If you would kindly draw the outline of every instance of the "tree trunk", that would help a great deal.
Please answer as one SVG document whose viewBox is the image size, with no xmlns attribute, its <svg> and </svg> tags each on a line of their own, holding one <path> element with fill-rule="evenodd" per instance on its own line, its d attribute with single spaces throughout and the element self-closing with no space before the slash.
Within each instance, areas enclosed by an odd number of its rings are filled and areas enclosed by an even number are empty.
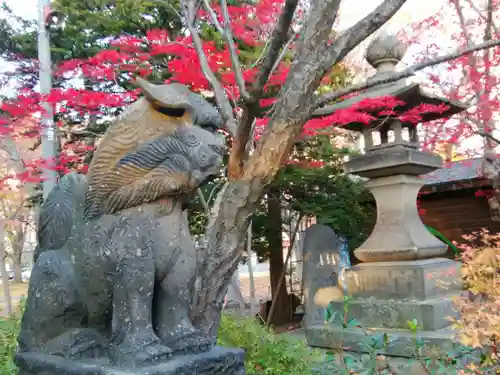
<svg viewBox="0 0 500 375">
<path fill-rule="evenodd" d="M 3 299 L 2 308 L 4 316 L 9 316 L 13 313 L 12 306 L 12 300 L 10 292 L 10 285 L 8 275 L 6 268 L 5 260 L 6 256 L 5 245 L 5 224 L 4 220 L 0 220 L 0 267 L 1 277 L 3 292 Z"/>
<path fill-rule="evenodd" d="M 252 257 L 253 253 L 252 248 L 252 223 L 251 221 L 247 231 L 247 254 L 248 258 L 247 265 L 249 277 L 249 283 L 250 291 L 249 289 L 250 299 L 250 306 L 251 314 L 255 316 L 254 310 L 257 306 L 255 285 L 254 274 L 253 262 Z"/>
<path fill-rule="evenodd" d="M 95 145 L 97 138 L 96 132 L 97 132 L 99 127 L 97 123 L 97 115 L 95 114 L 90 114 L 90 119 L 87 128 L 87 130 L 92 133 L 86 137 L 84 141 L 85 145 L 91 147 L 95 147 Z M 90 151 L 85 155 L 84 160 L 84 165 L 90 165 L 91 162 L 93 157 L 94 151 Z"/>
<path fill-rule="evenodd" d="M 270 322 L 273 325 L 282 325 L 288 323 L 291 317 L 290 305 L 286 285 L 286 283 L 280 283 L 280 277 L 285 267 L 283 255 L 282 236 L 283 229 L 280 196 L 279 190 L 271 188 L 268 193 L 267 205 L 268 209 L 266 235 L 269 246 L 270 278 L 272 299 L 276 301 L 276 305 L 272 319 Z"/>
<path fill-rule="evenodd" d="M 24 222 L 24 217 L 25 216 L 21 215 L 20 220 L 16 220 L 14 226 L 14 232 L 12 236 L 11 244 L 13 253 L 12 256 L 14 272 L 14 282 L 18 283 L 22 283 L 22 257 L 24 246 L 25 241 L 25 237 L 27 227 Z"/>
<path fill-rule="evenodd" d="M 206 231 L 206 250 L 204 258 L 199 267 L 195 287 L 195 291 L 190 313 L 194 325 L 206 331 L 215 341 L 220 319 L 220 315 L 224 299 L 230 280 L 238 265 L 243 251 L 251 215 L 260 201 L 263 189 L 262 182 L 258 179 L 252 182 L 244 181 L 234 181 L 227 183 L 218 194 Z"/>
<path fill-rule="evenodd" d="M 224 297 L 231 277 L 239 263 L 243 249 L 250 218 L 259 203 L 265 188 L 270 184 L 289 155 L 295 140 L 304 124 L 311 116 L 317 104 L 315 93 L 325 73 L 361 42 L 387 22 L 406 1 L 402 0 L 385 0 L 383 4 L 340 36 L 332 44 L 330 40 L 331 32 L 341 1 L 325 1 L 313 2 L 306 26 L 286 80 L 267 127 L 250 158 L 245 162 L 241 176 L 226 183 L 217 196 L 206 231 L 206 250 L 202 264 L 198 270 L 190 316 L 194 324 L 208 333 L 215 342 Z"/>
<path fill-rule="evenodd" d="M 13 264 L 14 280 L 12 280 L 16 283 L 21 283 L 23 282 L 22 277 L 21 255 L 20 252 L 18 257 L 17 254 L 13 254 Z"/>
</svg>

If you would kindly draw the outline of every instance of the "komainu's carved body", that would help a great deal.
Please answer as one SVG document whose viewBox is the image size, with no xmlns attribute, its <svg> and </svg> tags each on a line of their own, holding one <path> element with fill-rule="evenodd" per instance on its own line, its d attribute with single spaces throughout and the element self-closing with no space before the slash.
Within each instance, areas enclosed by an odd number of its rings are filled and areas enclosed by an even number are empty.
<svg viewBox="0 0 500 375">
<path fill-rule="evenodd" d="M 189 353 L 210 349 L 211 343 L 205 333 L 194 328 L 188 316 L 196 270 L 196 254 L 189 231 L 187 219 L 182 208 L 182 200 L 205 180 L 219 171 L 224 144 L 219 136 L 205 129 L 218 127 L 221 123 L 217 110 L 181 85 L 155 86 L 140 80 L 146 97 L 133 104 L 109 130 L 96 152 L 87 177 L 76 174 L 65 176 L 51 193 L 41 209 L 38 234 L 39 244 L 30 283 L 28 300 L 19 338 L 20 351 L 39 352 L 73 358 L 109 356 L 112 363 L 123 366 L 139 366 L 161 360 L 176 352 Z"/>
</svg>

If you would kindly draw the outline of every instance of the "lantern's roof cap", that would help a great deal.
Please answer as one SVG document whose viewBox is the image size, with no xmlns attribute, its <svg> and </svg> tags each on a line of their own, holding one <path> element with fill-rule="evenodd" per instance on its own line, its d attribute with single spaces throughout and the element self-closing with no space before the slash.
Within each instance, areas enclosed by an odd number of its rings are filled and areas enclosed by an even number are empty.
<svg viewBox="0 0 500 375">
<path fill-rule="evenodd" d="M 313 117 L 320 117 L 327 116 L 338 110 L 348 108 L 366 99 L 384 97 L 394 97 L 404 102 L 406 104 L 394 109 L 399 113 L 403 113 L 421 104 L 427 104 L 438 105 L 443 104 L 449 107 L 447 110 L 441 113 L 426 113 L 422 114 L 422 122 L 426 122 L 442 118 L 449 117 L 468 108 L 469 104 L 449 100 L 443 97 L 435 95 L 410 78 L 404 78 L 395 82 L 377 85 L 363 91 L 358 95 L 337 103 L 319 108 L 314 112 Z M 381 34 L 370 44 L 365 53 L 365 58 L 373 67 L 377 69 L 377 72 L 371 79 L 390 75 L 395 72 L 395 68 L 406 52 L 406 45 L 399 41 L 396 36 L 387 34 Z M 359 131 L 366 128 L 366 124 L 352 123 L 344 127 L 352 130 Z M 379 121 L 388 121 L 385 114 L 369 125 L 376 126 Z M 371 115 L 378 117 L 378 111 L 374 111 Z"/>
</svg>

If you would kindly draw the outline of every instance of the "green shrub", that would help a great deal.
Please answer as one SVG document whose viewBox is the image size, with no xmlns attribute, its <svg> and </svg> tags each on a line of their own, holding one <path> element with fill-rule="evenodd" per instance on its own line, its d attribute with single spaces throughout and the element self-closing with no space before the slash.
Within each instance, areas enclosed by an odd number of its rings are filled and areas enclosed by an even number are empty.
<svg viewBox="0 0 500 375">
<path fill-rule="evenodd" d="M 246 350 L 246 359 L 245 364 L 247 375 L 259 374 L 280 375 L 305 375 L 314 374 L 313 369 L 320 359 L 318 352 L 307 346 L 303 339 L 289 335 L 275 335 L 272 330 L 262 325 L 255 318 L 243 318 L 232 315 L 225 314 L 222 318 L 219 333 L 218 344 L 223 346 L 236 347 L 242 348 Z"/>
<path fill-rule="evenodd" d="M 22 314 L 24 306 L 24 301 L 21 301 L 19 308 L 17 308 L 14 314 L 9 318 L 0 318 L 0 375 L 17 375 L 17 368 L 13 362 L 17 344 L 17 336 L 19 331 Z"/>
</svg>

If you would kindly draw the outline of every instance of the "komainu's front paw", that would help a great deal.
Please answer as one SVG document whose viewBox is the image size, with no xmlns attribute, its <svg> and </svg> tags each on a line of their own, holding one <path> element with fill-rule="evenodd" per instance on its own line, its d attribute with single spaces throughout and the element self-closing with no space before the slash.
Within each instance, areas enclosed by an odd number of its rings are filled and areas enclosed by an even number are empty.
<svg viewBox="0 0 500 375">
<path fill-rule="evenodd" d="M 106 339 L 96 331 L 92 329 L 75 329 L 64 333 L 46 343 L 43 350 L 45 353 L 71 359 L 94 358 L 107 355 L 108 343 Z"/>
<path fill-rule="evenodd" d="M 165 343 L 173 350 L 175 354 L 194 354 L 208 351 L 214 346 L 208 335 L 203 331 L 192 328 L 183 328 L 180 332 L 176 332 L 175 338 Z"/>
<path fill-rule="evenodd" d="M 125 367 L 125 366 L 138 367 L 160 363 L 168 359 L 172 355 L 173 350 L 167 346 L 161 343 L 160 339 L 152 332 L 133 334 L 128 333 L 122 341 L 116 345 L 112 345 L 111 356 L 111 363 L 118 366 Z"/>
</svg>

